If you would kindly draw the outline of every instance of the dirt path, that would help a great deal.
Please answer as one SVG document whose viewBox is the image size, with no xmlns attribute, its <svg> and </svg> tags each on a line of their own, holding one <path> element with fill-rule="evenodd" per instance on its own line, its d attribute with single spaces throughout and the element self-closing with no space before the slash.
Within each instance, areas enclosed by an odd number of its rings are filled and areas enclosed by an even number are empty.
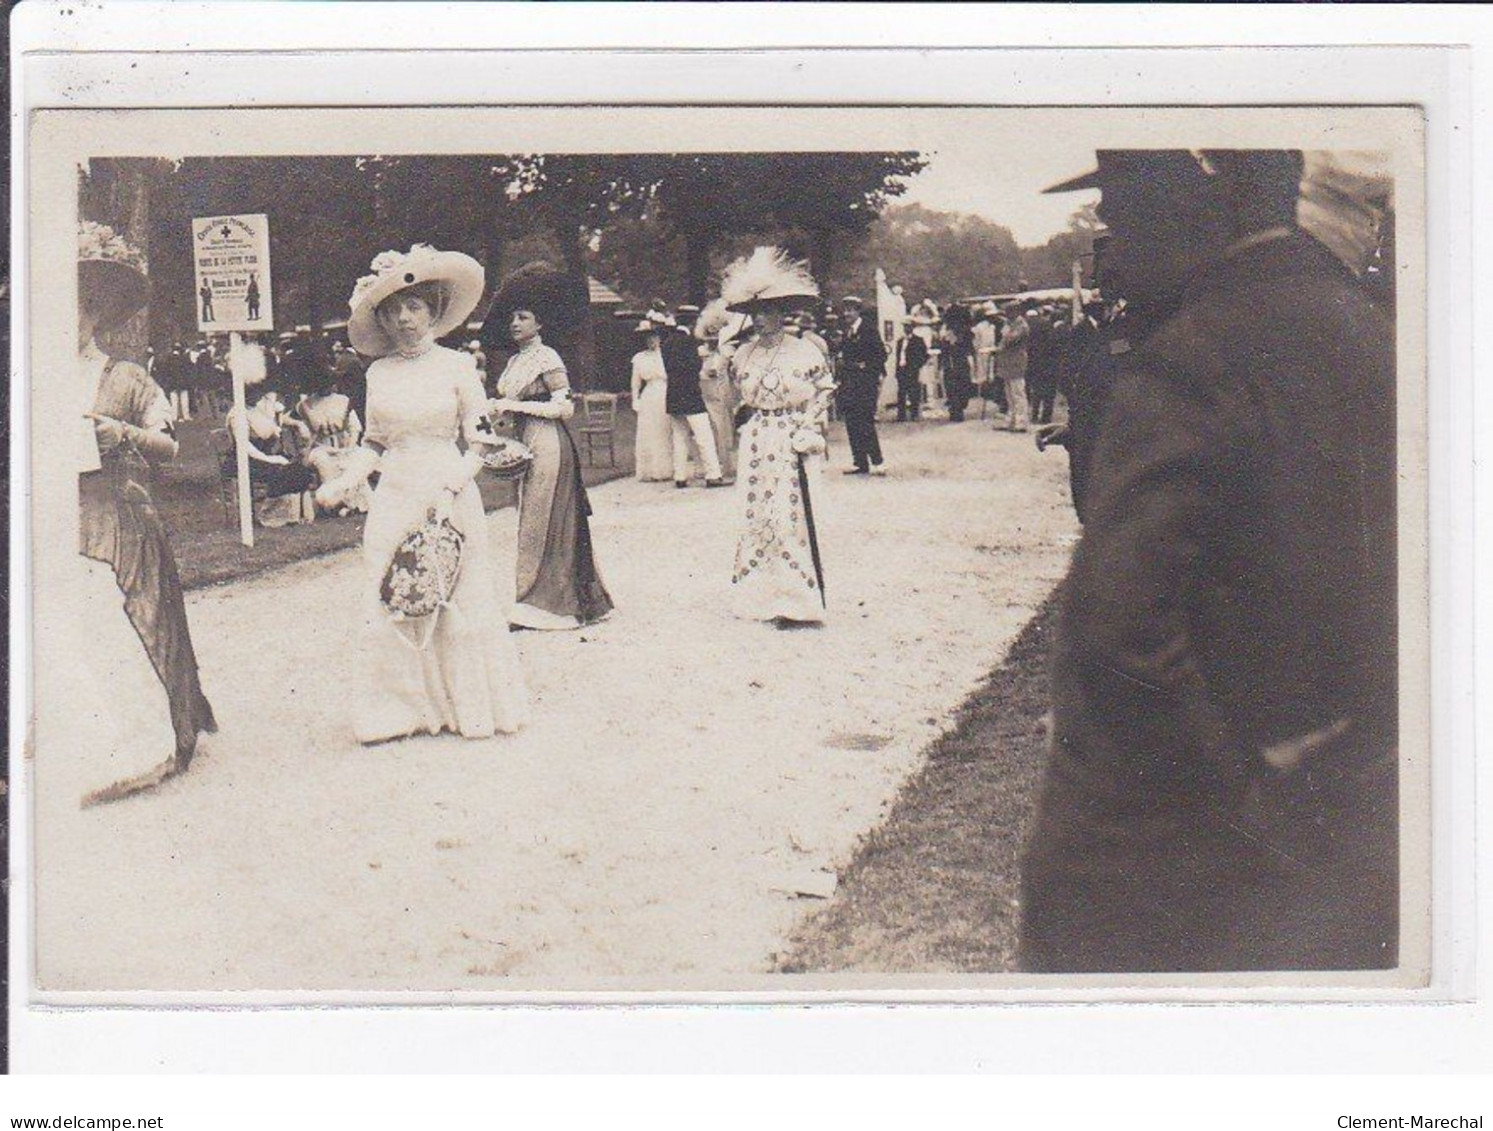
<svg viewBox="0 0 1493 1131">
<path fill-rule="evenodd" d="M 1076 526 L 1066 501 L 1064 460 L 1036 454 L 1029 440 L 973 423 L 883 429 L 893 476 L 883 480 L 826 476 L 820 516 L 832 619 L 825 629 L 788 632 L 732 619 L 726 605 L 736 510 L 734 494 L 621 481 L 593 491 L 599 563 L 620 609 L 613 619 L 583 634 L 522 634 L 517 641 L 537 700 L 534 726 L 518 737 L 475 743 L 444 736 L 360 749 L 349 734 L 357 642 L 344 599 L 360 578 L 352 553 L 303 563 L 266 578 L 192 595 L 190 609 L 207 686 L 223 726 L 188 775 L 153 794 L 99 809 L 44 814 L 37 964 L 46 988 L 472 990 L 656 984 L 661 977 L 717 986 L 769 970 L 770 957 L 817 902 L 790 893 L 824 884 L 875 824 L 958 705 L 995 664 L 1063 572 Z M 501 557 L 511 561 L 515 514 L 505 510 L 489 518 Z"/>
</svg>

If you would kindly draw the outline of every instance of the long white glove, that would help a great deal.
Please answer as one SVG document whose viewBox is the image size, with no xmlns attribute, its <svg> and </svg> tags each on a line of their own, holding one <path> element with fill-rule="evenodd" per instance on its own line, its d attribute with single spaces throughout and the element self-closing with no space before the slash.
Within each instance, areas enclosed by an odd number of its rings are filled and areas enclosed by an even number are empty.
<svg viewBox="0 0 1493 1131">
<path fill-rule="evenodd" d="M 572 407 L 568 400 L 552 400 L 550 401 L 527 402 L 525 411 L 534 416 L 547 419 L 561 419 L 569 415 Z"/>
<path fill-rule="evenodd" d="M 469 484 L 484 465 L 480 456 L 475 449 L 469 449 L 462 455 L 458 467 L 454 469 L 451 475 L 443 484 L 444 489 L 454 495 L 459 494 Z"/>
<path fill-rule="evenodd" d="M 496 400 L 489 403 L 492 409 L 498 412 L 507 412 L 547 419 L 567 419 L 573 411 L 573 406 L 568 397 L 543 401 L 527 401 L 517 402 L 506 400 Z"/>
<path fill-rule="evenodd" d="M 316 502 L 324 508 L 331 508 L 340 505 L 356 490 L 363 485 L 377 468 L 381 458 L 379 453 L 370 447 L 358 446 L 347 459 L 342 473 L 320 486 L 315 493 Z"/>
</svg>

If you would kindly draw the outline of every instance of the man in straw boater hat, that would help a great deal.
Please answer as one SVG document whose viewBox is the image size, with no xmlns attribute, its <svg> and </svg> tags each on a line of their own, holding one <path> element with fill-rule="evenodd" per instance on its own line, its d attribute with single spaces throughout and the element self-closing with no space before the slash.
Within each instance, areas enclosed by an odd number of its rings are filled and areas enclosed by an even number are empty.
<svg viewBox="0 0 1493 1131">
<path fill-rule="evenodd" d="M 69 614 L 80 618 L 87 638 L 65 666 L 73 688 L 62 702 L 83 733 L 44 766 L 71 780 L 85 805 L 116 799 L 159 783 L 190 765 L 201 734 L 217 729 L 213 711 L 201 687 L 180 578 L 166 529 L 152 499 L 153 468 L 177 456 L 171 408 L 165 394 L 138 365 L 105 355 L 97 336 L 125 323 L 146 306 L 150 291 L 142 253 L 109 227 L 84 220 L 79 229 L 78 371 L 74 377 L 81 410 L 75 448 L 80 493 L 79 568 L 71 580 Z"/>
<path fill-rule="evenodd" d="M 733 580 L 736 612 L 745 618 L 771 621 L 781 628 L 822 622 L 825 610 L 825 578 L 814 518 L 814 500 L 826 446 L 825 431 L 834 382 L 823 356 L 814 345 L 783 332 L 784 317 L 818 298 L 819 289 L 805 265 L 773 247 L 762 247 L 731 264 L 723 274 L 721 292 L 729 311 L 751 315 L 758 333 L 738 348 L 730 361 L 749 415 L 740 429 L 737 488 L 745 518 L 737 546 Z"/>
<path fill-rule="evenodd" d="M 1020 960 L 1031 971 L 1200 971 L 1394 968 L 1398 942 L 1395 366 L 1393 328 L 1358 279 L 1295 222 L 1302 159 L 1296 151 L 1100 151 L 1097 171 L 1048 191 L 1100 188 L 1099 214 L 1112 233 L 1101 286 L 1129 308 L 1131 350 L 1111 394 L 1092 467 L 1085 528 L 1061 601 L 1053 662 L 1053 735 L 1046 780 L 1024 863 Z"/>
<path fill-rule="evenodd" d="M 1024 432 L 1028 430 L 1029 410 L 1026 386 L 1030 327 L 1019 301 L 1007 302 L 1003 309 L 1004 323 L 998 339 L 996 356 L 996 372 L 1002 384 L 1007 416 L 1006 428 L 1013 431 Z"/>
<path fill-rule="evenodd" d="M 864 302 L 859 296 L 849 295 L 841 299 L 843 335 L 838 352 L 837 377 L 839 381 L 839 399 L 852 456 L 852 468 L 846 469 L 845 474 L 885 474 L 885 468 L 875 422 L 877 406 L 887 353 L 874 320 L 864 316 Z"/>
<path fill-rule="evenodd" d="M 817 315 L 810 309 L 799 313 L 796 320 L 800 337 L 814 345 L 828 361 L 831 356 L 831 350 L 826 340 L 819 332 Z"/>
<path fill-rule="evenodd" d="M 920 375 L 930 356 L 929 345 L 922 336 L 914 331 L 913 327 L 918 324 L 918 319 L 910 315 L 907 319 L 907 329 L 896 345 L 895 371 L 898 398 L 896 419 L 900 422 L 920 420 L 923 397 L 923 392 Z"/>
</svg>

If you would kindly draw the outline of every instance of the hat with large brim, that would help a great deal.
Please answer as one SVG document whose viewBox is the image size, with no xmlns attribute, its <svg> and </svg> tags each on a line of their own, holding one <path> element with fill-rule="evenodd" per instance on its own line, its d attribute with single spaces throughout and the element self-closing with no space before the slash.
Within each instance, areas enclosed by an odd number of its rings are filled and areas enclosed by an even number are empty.
<svg viewBox="0 0 1493 1131">
<path fill-rule="evenodd" d="M 515 270 L 503 279 L 483 318 L 482 341 L 490 349 L 509 351 L 513 348 L 510 325 L 514 312 L 524 310 L 533 313 L 540 323 L 545 337 L 567 338 L 583 326 L 589 313 L 590 295 L 587 279 L 566 272 L 545 261 L 533 261 Z"/>
<path fill-rule="evenodd" d="M 150 292 L 143 254 L 124 237 L 108 226 L 89 221 L 79 223 L 79 267 L 80 301 L 86 289 L 98 306 L 97 330 L 108 330 L 123 324 L 148 304 Z"/>
<path fill-rule="evenodd" d="M 792 260 L 783 250 L 773 247 L 758 247 L 749 255 L 736 260 L 726 268 L 722 278 L 721 294 L 730 312 L 747 314 L 768 309 L 792 309 L 811 303 L 820 297 L 819 287 L 810 274 L 806 262 Z"/>
<path fill-rule="evenodd" d="M 1097 168 L 1044 189 L 1042 194 L 1056 194 L 1091 189 L 1102 189 L 1107 185 L 1138 181 L 1163 185 L 1174 191 L 1196 189 L 1219 175 L 1219 152 L 1197 149 L 1150 149 L 1096 150 Z"/>
<path fill-rule="evenodd" d="M 373 273 L 360 278 L 349 301 L 350 309 L 347 334 L 353 349 L 366 356 L 381 357 L 393 351 L 394 343 L 378 322 L 377 309 L 384 300 L 404 289 L 427 283 L 437 284 L 447 289 L 447 302 L 433 326 L 433 337 L 442 337 L 463 324 L 481 298 L 485 282 L 484 269 L 474 258 L 458 252 L 440 251 L 428 245 L 416 244 L 406 253 L 387 251 L 376 257 L 371 264 Z"/>
</svg>

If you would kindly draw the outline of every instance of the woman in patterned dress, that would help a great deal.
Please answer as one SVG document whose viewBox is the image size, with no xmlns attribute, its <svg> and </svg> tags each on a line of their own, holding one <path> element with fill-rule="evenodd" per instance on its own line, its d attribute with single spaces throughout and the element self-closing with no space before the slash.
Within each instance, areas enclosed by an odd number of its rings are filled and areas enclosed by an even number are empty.
<svg viewBox="0 0 1493 1131">
<path fill-rule="evenodd" d="M 594 623 L 610 613 L 614 605 L 596 567 L 589 521 L 591 511 L 576 444 L 567 424 L 574 411 L 566 367 L 558 352 L 543 342 L 540 332 L 547 328 L 563 333 L 580 322 L 586 303 L 566 276 L 548 265 L 537 262 L 520 269 L 503 282 L 484 319 L 484 329 L 505 329 L 516 348 L 496 384 L 497 398 L 489 403 L 491 413 L 518 419 L 521 441 L 535 453 L 521 486 L 516 571 L 516 601 L 509 615 L 510 624 L 527 630 L 568 630 Z"/>
<path fill-rule="evenodd" d="M 730 362 L 744 404 L 753 411 L 739 433 L 737 489 L 745 521 L 737 546 L 733 579 L 737 614 L 749 619 L 771 620 L 780 627 L 822 623 L 827 605 L 813 510 L 826 449 L 825 432 L 835 383 L 822 354 L 813 344 L 783 332 L 784 314 L 818 296 L 818 288 L 801 263 L 793 263 L 777 248 L 759 248 L 750 256 L 731 265 L 723 278 L 722 293 L 732 311 L 750 314 L 757 328 L 756 336 L 737 350 Z"/>
</svg>

